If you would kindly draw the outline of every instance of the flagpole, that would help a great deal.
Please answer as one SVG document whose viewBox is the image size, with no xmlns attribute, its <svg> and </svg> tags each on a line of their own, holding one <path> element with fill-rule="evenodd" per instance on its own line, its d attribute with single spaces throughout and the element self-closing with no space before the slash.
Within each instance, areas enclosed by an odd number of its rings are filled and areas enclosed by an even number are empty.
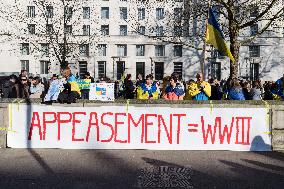
<svg viewBox="0 0 284 189">
<path fill-rule="evenodd" d="M 203 80 L 205 80 L 205 70 L 206 54 L 206 46 L 207 48 L 206 39 L 207 30 L 208 24 L 209 12 L 211 5 L 211 1 L 213 0 L 209 0 L 208 3 L 208 9 L 206 17 L 205 30 L 204 40 L 203 51 L 203 59 L 201 63 L 201 71 L 203 76 Z"/>
</svg>

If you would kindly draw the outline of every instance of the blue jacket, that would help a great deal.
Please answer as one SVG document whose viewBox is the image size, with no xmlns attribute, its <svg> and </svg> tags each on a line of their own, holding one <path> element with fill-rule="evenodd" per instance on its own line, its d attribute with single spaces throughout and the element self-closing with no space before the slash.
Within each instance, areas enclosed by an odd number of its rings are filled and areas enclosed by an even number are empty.
<svg viewBox="0 0 284 189">
<path fill-rule="evenodd" d="M 276 83 L 277 87 L 276 90 L 273 90 L 272 93 L 277 95 L 283 99 L 284 99 L 284 93 L 283 82 L 283 78 L 281 78 L 277 80 Z"/>
<path fill-rule="evenodd" d="M 229 91 L 228 96 L 229 100 L 245 100 L 244 94 L 242 88 L 231 88 Z"/>
</svg>

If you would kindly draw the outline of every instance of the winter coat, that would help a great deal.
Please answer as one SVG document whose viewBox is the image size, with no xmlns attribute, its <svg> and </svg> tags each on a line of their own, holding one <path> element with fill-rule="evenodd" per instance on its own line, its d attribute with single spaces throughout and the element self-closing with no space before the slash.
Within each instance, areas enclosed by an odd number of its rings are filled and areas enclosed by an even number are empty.
<svg viewBox="0 0 284 189">
<path fill-rule="evenodd" d="M 252 98 L 252 100 L 261 100 L 261 89 L 257 88 L 252 88 L 250 91 L 250 95 Z"/>
<path fill-rule="evenodd" d="M 124 82 L 125 92 L 125 99 L 134 99 L 135 89 L 135 87 L 132 81 L 130 80 L 126 80 L 125 78 Z"/>
<path fill-rule="evenodd" d="M 234 87 L 230 89 L 228 95 L 229 100 L 246 100 L 243 92 L 242 88 L 238 87 L 239 88 Z"/>
<path fill-rule="evenodd" d="M 30 88 L 30 94 L 31 92 L 30 97 L 31 98 L 41 98 L 41 96 L 44 90 L 44 86 L 40 83 L 36 85 L 34 85 L 32 84 Z"/>
<path fill-rule="evenodd" d="M 183 100 L 184 92 L 184 91 L 183 87 L 179 84 L 177 84 L 176 87 L 168 86 L 167 86 L 165 90 L 165 94 L 163 95 L 163 99 L 170 100 Z"/>
</svg>

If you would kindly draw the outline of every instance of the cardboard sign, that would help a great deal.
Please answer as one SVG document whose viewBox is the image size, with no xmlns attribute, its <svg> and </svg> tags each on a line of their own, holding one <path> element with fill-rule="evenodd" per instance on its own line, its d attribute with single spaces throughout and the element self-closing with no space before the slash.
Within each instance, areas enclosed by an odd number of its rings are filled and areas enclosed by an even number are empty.
<svg viewBox="0 0 284 189">
<path fill-rule="evenodd" d="M 211 108 L 188 108 L 152 107 L 120 106 L 76 107 L 68 107 L 37 105 L 10 105 L 10 125 L 7 140 L 8 147 L 17 148 L 52 148 L 75 149 L 140 149 L 163 150 L 223 150 L 246 151 L 271 151 L 271 139 L 269 134 L 271 130 L 267 121 L 267 112 L 265 108 L 217 108 L 212 110 Z"/>
<path fill-rule="evenodd" d="M 91 100 L 110 101 L 114 101 L 115 97 L 114 96 L 114 83 L 93 83 L 89 85 L 91 86 L 90 87 L 89 98 Z"/>
</svg>

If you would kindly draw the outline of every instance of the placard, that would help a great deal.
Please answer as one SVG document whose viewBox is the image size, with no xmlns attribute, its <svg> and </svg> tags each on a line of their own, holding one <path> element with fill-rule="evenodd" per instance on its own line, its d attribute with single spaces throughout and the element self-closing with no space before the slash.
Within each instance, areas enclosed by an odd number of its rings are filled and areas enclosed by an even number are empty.
<svg viewBox="0 0 284 189">
<path fill-rule="evenodd" d="M 109 101 L 114 101 L 115 97 L 114 96 L 114 83 L 91 83 L 90 85 L 89 100 Z"/>
<path fill-rule="evenodd" d="M 74 149 L 138 149 L 161 150 L 223 150 L 246 151 L 271 151 L 271 146 L 270 128 L 267 116 L 267 112 L 265 108 L 177 108 L 166 107 L 124 106 L 120 105 L 114 106 L 72 107 L 37 105 L 16 105 L 12 104 L 10 106 L 10 126 L 7 138 L 8 147 L 15 148 L 51 148 Z"/>
</svg>

